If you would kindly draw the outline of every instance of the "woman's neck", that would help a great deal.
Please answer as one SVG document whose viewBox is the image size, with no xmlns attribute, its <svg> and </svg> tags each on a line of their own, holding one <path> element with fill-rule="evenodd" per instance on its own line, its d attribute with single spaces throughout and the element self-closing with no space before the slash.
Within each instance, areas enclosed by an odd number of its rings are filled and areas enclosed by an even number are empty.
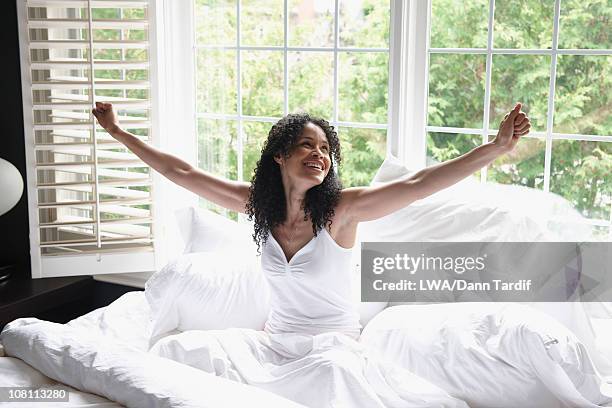
<svg viewBox="0 0 612 408">
<path fill-rule="evenodd" d="M 303 219 L 305 215 L 304 207 L 305 197 L 305 192 L 298 191 L 295 189 L 285 189 L 286 207 L 286 217 L 285 222 L 293 225 Z"/>
</svg>

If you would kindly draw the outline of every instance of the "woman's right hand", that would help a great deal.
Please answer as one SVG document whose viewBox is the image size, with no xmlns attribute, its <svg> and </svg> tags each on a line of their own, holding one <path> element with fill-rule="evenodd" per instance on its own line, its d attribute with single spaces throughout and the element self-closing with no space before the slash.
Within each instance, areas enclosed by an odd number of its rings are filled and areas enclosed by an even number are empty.
<svg viewBox="0 0 612 408">
<path fill-rule="evenodd" d="M 99 123 L 105 130 L 112 135 L 119 128 L 119 124 L 116 112 L 115 112 L 111 103 L 95 102 L 96 108 L 92 110 L 93 115 L 96 117 Z"/>
</svg>

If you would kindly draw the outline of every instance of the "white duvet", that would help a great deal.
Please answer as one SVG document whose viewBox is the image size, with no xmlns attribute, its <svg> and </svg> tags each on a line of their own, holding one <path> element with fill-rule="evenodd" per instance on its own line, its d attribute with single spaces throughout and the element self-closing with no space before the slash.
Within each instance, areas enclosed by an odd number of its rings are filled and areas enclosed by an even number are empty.
<svg viewBox="0 0 612 408">
<path fill-rule="evenodd" d="M 15 358 L 0 358 L 0 367 L 22 367 L 21 376 L 29 379 L 32 383 L 8 384 L 15 386 L 55 384 L 50 380 L 55 380 L 86 393 L 72 394 L 68 406 L 105 407 L 115 407 L 108 400 L 130 407 L 194 407 L 206 408 L 250 406 L 259 407 L 290 408 L 303 406 L 266 391 L 221 378 L 147 352 L 149 329 L 148 308 L 142 292 L 133 292 L 125 295 L 106 308 L 96 310 L 65 325 L 43 321 L 33 318 L 18 319 L 6 325 L 0 338 L 7 355 Z M 0 378 L 0 386 L 13 376 L 9 375 Z M 20 361 L 34 368 L 44 375 L 37 374 Z M 106 400 L 87 393 L 103 396 Z M 59 402 L 48 406 L 60 406 Z M 24 403 L 15 403 L 16 408 Z"/>
<path fill-rule="evenodd" d="M 149 351 L 148 307 L 142 292 L 125 295 L 109 306 L 62 325 L 31 319 L 19 319 L 8 325 L 0 338 L 10 358 L 0 358 L 0 380 L 19 377 L 2 370 L 12 367 L 23 375 L 20 385 L 26 385 L 26 377 L 50 383 L 50 378 L 73 387 L 70 406 L 115 407 L 114 401 L 130 407 L 228 407 L 241 406 L 264 407 L 380 407 L 467 406 L 494 406 L 483 403 L 493 395 L 498 395 L 496 406 L 517 407 L 612 406 L 607 389 L 595 374 L 584 384 L 576 384 L 567 375 L 567 371 L 552 354 L 543 352 L 546 343 L 526 334 L 521 316 L 498 310 L 450 314 L 438 307 L 457 309 L 456 305 L 402 306 L 387 309 L 376 317 L 366 329 L 359 343 L 341 335 L 267 337 L 254 330 L 190 331 L 164 337 Z M 588 356 L 582 353 L 578 367 L 585 371 L 593 370 Z M 404 368 L 380 368 L 379 358 Z M 336 398 L 333 405 L 322 399 L 331 389 Z M 258 387 L 248 386 L 245 382 L 255 383 Z M 564 340 L 557 334 L 559 345 Z"/>
</svg>

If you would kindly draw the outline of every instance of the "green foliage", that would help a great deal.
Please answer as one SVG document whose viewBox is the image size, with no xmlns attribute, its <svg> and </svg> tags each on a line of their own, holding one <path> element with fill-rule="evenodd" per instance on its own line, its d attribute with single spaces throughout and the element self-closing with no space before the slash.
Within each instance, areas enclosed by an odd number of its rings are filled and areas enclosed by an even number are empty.
<svg viewBox="0 0 612 408">
<path fill-rule="evenodd" d="M 374 48 L 378 47 L 383 48 L 389 47 L 390 8 L 390 4 L 389 0 L 364 0 L 361 4 L 361 8 L 357 7 L 356 1 L 344 0 L 340 0 L 339 9 L 340 16 L 339 39 L 341 47 L 355 47 Z"/>
<path fill-rule="evenodd" d="M 443 54 L 431 54 L 430 65 L 428 120 L 428 125 L 439 126 L 466 127 L 480 127 L 482 123 L 484 100 L 484 90 L 486 59 L 484 55 Z"/>
<path fill-rule="evenodd" d="M 612 136 L 612 57 L 560 55 L 557 64 L 553 132 Z M 486 55 L 431 54 L 429 65 L 428 125 L 483 129 Z M 554 141 L 552 145 L 551 190 L 565 197 L 587 216 L 602 219 L 610 219 L 612 142 Z M 489 129 L 496 129 L 506 112 L 517 101 L 523 102 L 536 131 L 546 131 L 551 56 L 537 55 L 494 55 L 492 66 Z M 338 120 L 362 123 L 386 123 L 388 108 L 388 53 L 339 51 Z M 494 46 L 498 48 L 544 49 L 552 47 L 553 1 L 518 0 L 495 2 Z M 487 48 L 488 0 L 432 0 L 430 46 L 436 48 Z M 331 119 L 333 107 L 333 54 L 324 52 L 290 52 L 288 56 L 289 70 L 289 111 L 303 110 Z M 243 114 L 281 117 L 283 110 L 283 52 L 243 51 L 241 72 Z M 612 6 L 609 0 L 562 0 L 559 48 L 610 49 L 612 45 L 610 21 Z M 389 47 L 389 0 L 363 0 L 359 9 L 351 0 L 340 0 L 340 47 Z M 339 130 L 344 161 L 339 173 L 345 186 L 367 185 L 385 156 L 386 131 L 343 127 Z M 233 54 L 226 57 L 198 59 L 198 111 L 210 113 L 236 113 L 236 62 Z M 488 181 L 543 188 L 545 141 L 541 138 L 523 138 L 513 153 L 499 158 L 488 168 Z M 289 46 L 333 47 L 333 3 L 289 0 Z M 241 44 L 246 45 L 284 45 L 282 0 L 245 1 L 241 2 Z M 196 0 L 196 41 L 203 45 L 235 45 L 237 17 L 234 0 Z M 437 161 L 444 161 L 465 153 L 482 143 L 481 135 L 429 133 L 427 137 L 428 156 Z M 218 133 L 216 127 L 200 128 L 201 152 L 224 148 L 226 156 L 210 158 L 224 164 L 221 173 L 236 177 L 235 130 Z M 243 178 L 249 180 L 270 123 L 244 122 Z M 214 164 L 201 161 L 206 169 Z"/>
<path fill-rule="evenodd" d="M 197 63 L 196 80 L 197 86 L 196 99 L 197 107 L 200 112 L 208 112 L 225 113 L 229 114 L 237 112 L 236 59 L 236 51 L 211 50 L 201 49 L 196 51 L 196 65 Z"/>
<path fill-rule="evenodd" d="M 388 91 L 388 53 L 342 52 L 339 56 L 339 76 L 340 80 L 339 95 L 339 120 L 372 123 L 387 123 Z"/>
<path fill-rule="evenodd" d="M 496 1 L 495 6 L 495 21 L 494 44 L 495 48 L 518 48 L 523 49 L 527 48 L 540 49 L 552 48 L 552 36 L 554 13 L 554 1 L 512 0 L 514 1 Z"/>
<path fill-rule="evenodd" d="M 375 129 L 346 128 L 342 127 L 338 130 L 341 143 L 343 162 L 339 170 L 339 175 L 344 187 L 369 185 L 374 175 L 382 163 L 386 153 L 386 131 Z"/>
<path fill-rule="evenodd" d="M 289 63 L 289 110 L 292 112 L 303 111 L 324 118 L 331 118 L 333 111 L 333 87 L 329 85 L 333 83 L 333 54 L 321 52 L 290 52 L 288 57 Z"/>
<path fill-rule="evenodd" d="M 333 20 L 334 10 L 334 2 L 332 1 L 317 3 L 317 7 L 322 7 L 319 9 L 315 9 L 315 4 L 298 0 L 288 0 L 289 21 L 288 28 L 288 38 L 290 46 L 303 47 L 329 47 L 333 46 L 334 40 L 334 24 Z"/>
<path fill-rule="evenodd" d="M 431 11 L 431 21 L 430 44 L 431 48 L 486 48 L 487 42 L 488 0 L 473 0 L 469 1 L 457 0 L 432 0 Z"/>
<path fill-rule="evenodd" d="M 610 142 L 594 142 L 553 140 L 550 189 L 567 199 L 586 216 L 606 220 L 610 217 L 612 174 L 612 56 L 560 55 L 557 62 L 554 122 L 553 132 L 558 133 L 611 136 Z M 430 61 L 428 124 L 438 126 L 456 126 L 482 128 L 484 57 L 480 55 L 432 54 Z M 536 131 L 545 131 L 547 127 L 548 97 L 551 57 L 544 55 L 494 55 L 492 63 L 490 129 L 496 129 L 505 114 L 517 100 L 523 102 Z M 494 28 L 494 46 L 500 48 L 551 48 L 553 2 L 517 1 L 496 1 Z M 432 0 L 431 46 L 441 48 L 464 47 L 485 47 L 487 13 L 483 2 L 462 2 L 455 0 Z M 561 4 L 559 43 L 561 48 L 588 48 L 603 49 L 612 47 L 610 19 L 612 15 L 612 3 L 608 0 L 563 0 Z M 513 153 L 497 159 L 488 169 L 488 180 L 509 184 L 543 188 L 545 142 L 540 138 L 524 138 Z M 428 153 L 439 162 L 470 150 L 470 139 L 464 135 L 446 135 L 430 134 L 428 138 Z"/>
<path fill-rule="evenodd" d="M 283 53 L 280 51 L 241 51 L 242 61 L 241 69 L 242 73 L 241 84 L 243 114 L 257 116 L 268 116 L 277 117 L 282 116 L 284 96 L 283 87 Z"/>
<path fill-rule="evenodd" d="M 194 8 L 195 14 L 195 23 L 198 28 L 196 31 L 196 43 L 204 45 L 235 45 L 236 41 L 236 29 L 237 25 L 235 1 L 229 0 L 196 0 Z"/>
</svg>

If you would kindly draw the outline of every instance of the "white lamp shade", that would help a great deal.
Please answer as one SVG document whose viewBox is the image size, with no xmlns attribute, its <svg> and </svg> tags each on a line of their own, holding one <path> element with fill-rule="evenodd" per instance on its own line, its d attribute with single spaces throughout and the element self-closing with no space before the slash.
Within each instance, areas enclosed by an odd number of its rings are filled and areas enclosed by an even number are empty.
<svg viewBox="0 0 612 408">
<path fill-rule="evenodd" d="M 3 215 L 13 208 L 19 201 L 23 192 L 23 188 L 24 186 L 22 176 L 16 167 L 12 164 L 4 159 L 0 158 L 0 215 Z"/>
</svg>

